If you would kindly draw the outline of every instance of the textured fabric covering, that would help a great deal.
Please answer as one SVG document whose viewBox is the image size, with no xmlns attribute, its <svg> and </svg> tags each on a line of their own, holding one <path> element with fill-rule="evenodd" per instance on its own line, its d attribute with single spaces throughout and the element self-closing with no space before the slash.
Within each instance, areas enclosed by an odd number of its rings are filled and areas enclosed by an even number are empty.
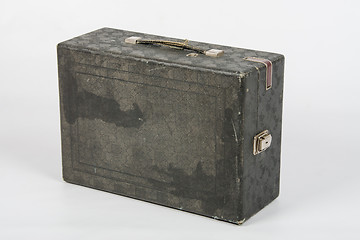
<svg viewBox="0 0 360 240">
<path fill-rule="evenodd" d="M 254 214 L 278 196 L 279 184 L 281 124 L 284 59 L 282 55 L 194 42 L 189 42 L 195 46 L 207 49 L 213 48 L 225 50 L 224 56 L 216 58 L 205 56 L 187 57 L 188 51 L 178 50 L 155 46 L 126 44 L 124 38 L 136 36 L 148 39 L 180 40 L 112 29 L 104 28 L 58 44 L 58 54 L 62 142 L 63 176 L 66 181 L 147 201 L 239 224 Z M 255 157 L 252 153 L 253 136 L 267 128 L 273 136 L 272 147 Z M 244 57 L 259 57 L 269 59 L 273 64 L 273 86 L 269 91 L 264 90 L 266 70 L 264 64 L 246 61 Z"/>
</svg>

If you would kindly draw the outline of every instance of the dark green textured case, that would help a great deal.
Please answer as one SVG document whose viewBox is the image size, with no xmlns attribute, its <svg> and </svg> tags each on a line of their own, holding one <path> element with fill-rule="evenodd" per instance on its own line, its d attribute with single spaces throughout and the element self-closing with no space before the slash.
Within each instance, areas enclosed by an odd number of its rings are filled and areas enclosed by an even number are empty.
<svg viewBox="0 0 360 240">
<path fill-rule="evenodd" d="M 124 43 L 126 38 L 134 36 L 146 39 L 179 40 L 133 32 L 104 28 L 58 44 L 58 59 L 63 169 L 64 181 L 139 199 L 238 224 L 242 223 L 277 197 L 279 192 L 283 79 L 284 69 L 284 56 L 277 54 L 189 41 L 191 45 L 205 49 L 224 49 L 224 56 L 211 57 L 200 54 L 196 57 L 186 56 L 190 51 L 157 46 Z M 254 136 L 268 129 L 272 137 L 271 146 L 259 154 L 253 155 Z M 255 57 L 272 61 L 272 87 L 266 91 L 267 66 L 263 63 L 248 61 L 245 57 Z"/>
</svg>

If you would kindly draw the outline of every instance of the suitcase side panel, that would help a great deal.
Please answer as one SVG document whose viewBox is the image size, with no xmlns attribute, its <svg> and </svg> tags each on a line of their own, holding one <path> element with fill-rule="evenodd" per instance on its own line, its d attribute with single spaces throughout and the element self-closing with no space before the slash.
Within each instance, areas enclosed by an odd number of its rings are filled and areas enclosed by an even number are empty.
<svg viewBox="0 0 360 240">
<path fill-rule="evenodd" d="M 273 72 L 272 76 L 273 80 L 272 88 L 266 91 L 266 69 L 262 63 L 252 63 L 256 66 L 255 71 L 251 72 L 245 80 L 244 85 L 246 94 L 245 101 L 244 119 L 243 170 L 242 178 L 243 182 L 241 191 L 242 193 L 243 204 L 242 215 L 245 221 L 275 199 L 279 194 L 280 163 L 281 147 L 281 133 L 284 71 L 284 57 L 282 56 L 273 61 Z M 256 155 L 253 154 L 253 148 L 254 136 L 267 129 L 272 136 L 272 142 L 270 147 L 263 152 Z"/>
<path fill-rule="evenodd" d="M 238 89 L 238 81 L 233 77 L 207 71 L 198 72 L 191 69 L 159 64 L 155 62 L 144 62 L 118 57 L 108 56 L 58 47 L 63 164 L 63 176 L 66 181 L 147 201 L 229 221 L 236 218 L 234 209 L 237 196 L 233 181 L 236 177 L 236 171 L 232 170 L 237 150 L 234 146 L 233 123 L 229 117 L 229 104 L 228 97 L 233 98 L 234 83 Z"/>
</svg>

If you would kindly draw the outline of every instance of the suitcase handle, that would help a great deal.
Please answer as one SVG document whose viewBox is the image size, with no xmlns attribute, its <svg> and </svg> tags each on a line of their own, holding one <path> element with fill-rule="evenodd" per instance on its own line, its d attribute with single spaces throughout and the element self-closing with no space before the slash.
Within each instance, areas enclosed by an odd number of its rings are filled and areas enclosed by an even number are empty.
<svg viewBox="0 0 360 240">
<path fill-rule="evenodd" d="M 223 50 L 213 49 L 206 50 L 195 47 L 188 44 L 188 39 L 183 42 L 170 41 L 160 40 L 148 40 L 133 36 L 133 37 L 126 38 L 125 41 L 126 43 L 135 44 L 140 44 L 155 45 L 166 46 L 172 48 L 184 50 L 191 50 L 197 53 L 212 57 L 218 57 L 223 56 L 224 52 Z"/>
</svg>

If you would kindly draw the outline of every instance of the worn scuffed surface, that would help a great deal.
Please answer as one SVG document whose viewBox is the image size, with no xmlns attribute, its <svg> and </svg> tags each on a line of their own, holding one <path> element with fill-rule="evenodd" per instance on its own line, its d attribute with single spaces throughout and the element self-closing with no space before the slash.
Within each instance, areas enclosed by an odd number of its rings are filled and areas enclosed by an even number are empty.
<svg viewBox="0 0 360 240">
<path fill-rule="evenodd" d="M 63 168 L 64 179 L 69 182 L 124 195 L 236 223 L 240 223 L 261 209 L 278 195 L 279 180 L 283 66 L 283 59 L 281 55 L 199 43 L 191 43 L 200 47 L 225 49 L 225 58 L 210 58 L 206 56 L 186 57 L 186 52 L 160 47 L 125 44 L 124 39 L 129 36 L 141 36 L 145 38 L 155 38 L 147 35 L 105 28 L 65 42 L 58 45 L 59 82 L 60 90 Z M 252 156 L 252 137 L 267 127 L 273 135 L 273 147 L 258 156 Z M 265 84 L 264 65 L 243 60 L 246 56 L 258 56 L 271 59 L 274 63 L 274 88 L 268 91 L 264 90 Z"/>
</svg>

